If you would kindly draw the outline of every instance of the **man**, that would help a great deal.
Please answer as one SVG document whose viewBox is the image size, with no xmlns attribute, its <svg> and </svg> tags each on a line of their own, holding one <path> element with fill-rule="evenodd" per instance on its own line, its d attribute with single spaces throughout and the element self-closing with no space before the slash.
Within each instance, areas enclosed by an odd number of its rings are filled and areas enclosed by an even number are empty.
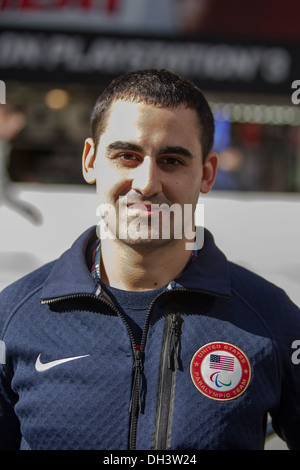
<svg viewBox="0 0 300 470">
<path fill-rule="evenodd" d="M 300 368 L 292 360 L 292 343 L 300 337 L 299 310 L 279 288 L 227 260 L 215 245 L 211 234 L 205 230 L 203 247 L 191 244 L 192 234 L 197 234 L 193 217 L 185 216 L 185 209 L 196 213 L 199 194 L 208 192 L 213 185 L 217 169 L 217 155 L 212 151 L 214 126 L 212 113 L 200 90 L 187 80 L 166 71 L 148 70 L 130 73 L 115 80 L 98 99 L 92 114 L 92 137 L 86 140 L 83 153 L 83 173 L 87 183 L 96 183 L 99 214 L 101 218 L 97 233 L 102 237 L 100 243 L 94 227 L 84 233 L 62 257 L 5 289 L 0 297 L 1 339 L 6 348 L 6 362 L 2 367 L 2 397 L 0 442 L 2 448 L 47 449 L 263 449 L 265 439 L 267 414 L 271 413 L 274 427 L 292 449 L 300 449 Z M 183 218 L 176 218 L 176 208 Z"/>
</svg>

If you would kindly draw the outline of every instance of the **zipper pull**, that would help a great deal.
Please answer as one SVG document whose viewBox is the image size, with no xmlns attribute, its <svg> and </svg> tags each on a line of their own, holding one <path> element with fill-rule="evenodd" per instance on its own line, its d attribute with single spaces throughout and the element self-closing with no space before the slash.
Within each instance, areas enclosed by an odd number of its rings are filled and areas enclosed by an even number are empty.
<svg viewBox="0 0 300 470">
<path fill-rule="evenodd" d="M 169 337 L 169 341 L 168 368 L 174 371 L 179 368 L 179 361 L 180 361 L 178 353 L 178 343 L 180 338 L 181 332 L 181 328 L 182 320 L 179 312 L 174 314 L 172 314 L 170 332 Z"/>
<path fill-rule="evenodd" d="M 143 353 L 140 349 L 136 349 L 135 352 L 135 356 L 133 368 L 133 377 L 131 397 L 130 401 L 129 412 L 131 413 L 133 405 L 133 403 L 136 403 L 136 397 L 138 400 L 138 410 L 141 414 L 143 412 L 142 408 L 141 397 L 141 380 L 143 368 L 143 363 L 142 359 L 143 357 Z"/>
</svg>

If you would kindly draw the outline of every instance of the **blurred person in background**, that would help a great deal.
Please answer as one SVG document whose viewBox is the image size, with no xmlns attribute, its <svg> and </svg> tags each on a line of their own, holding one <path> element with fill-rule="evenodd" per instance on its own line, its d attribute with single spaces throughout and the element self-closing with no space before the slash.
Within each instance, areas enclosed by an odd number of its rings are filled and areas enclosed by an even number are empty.
<svg viewBox="0 0 300 470">
<path fill-rule="evenodd" d="M 0 204 L 6 204 L 15 210 L 35 224 L 40 224 L 42 219 L 41 215 L 38 210 L 31 205 L 15 197 L 15 188 L 13 188 L 8 170 L 9 161 L 11 153 L 13 140 L 16 138 L 23 129 L 26 123 L 26 119 L 24 114 L 21 110 L 14 106 L 6 104 L 2 104 L 0 107 Z"/>
</svg>

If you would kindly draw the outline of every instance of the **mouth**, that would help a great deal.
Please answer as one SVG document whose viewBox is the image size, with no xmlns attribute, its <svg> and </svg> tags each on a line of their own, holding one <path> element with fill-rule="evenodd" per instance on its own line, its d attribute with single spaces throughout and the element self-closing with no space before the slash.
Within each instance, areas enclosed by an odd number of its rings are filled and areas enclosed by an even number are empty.
<svg viewBox="0 0 300 470">
<path fill-rule="evenodd" d="M 158 204 L 144 203 L 129 203 L 131 204 L 127 204 L 127 211 L 129 216 L 149 217 L 157 215 L 161 212 L 161 209 Z"/>
</svg>

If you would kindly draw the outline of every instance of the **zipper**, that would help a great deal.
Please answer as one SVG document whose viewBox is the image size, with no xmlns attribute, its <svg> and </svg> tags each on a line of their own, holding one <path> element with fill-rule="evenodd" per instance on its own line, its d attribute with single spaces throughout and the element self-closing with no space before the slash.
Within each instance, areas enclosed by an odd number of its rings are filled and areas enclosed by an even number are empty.
<svg viewBox="0 0 300 470">
<path fill-rule="evenodd" d="M 137 432 L 139 413 L 143 413 L 143 409 L 141 395 L 141 383 L 143 371 L 144 354 L 151 313 L 155 301 L 161 296 L 170 291 L 163 291 L 154 298 L 151 303 L 149 307 L 145 322 L 144 328 L 142 334 L 140 349 L 137 349 L 135 344 L 134 355 L 134 366 L 132 392 L 129 409 L 131 414 L 130 427 L 129 450 L 136 450 Z M 135 343 L 134 338 L 133 339 L 133 343 Z"/>
<path fill-rule="evenodd" d="M 155 416 L 152 443 L 152 450 L 168 450 L 171 446 L 171 439 L 173 416 L 174 409 L 175 387 L 177 370 L 182 370 L 182 366 L 179 354 L 181 331 L 184 318 L 184 313 L 177 312 L 166 316 L 164 328 L 159 369 L 159 376 Z M 185 292 L 209 295 L 215 297 L 230 298 L 230 296 L 200 289 L 173 288 L 173 292 Z"/>
<path fill-rule="evenodd" d="M 141 386 L 143 370 L 144 352 L 149 322 L 152 306 L 157 297 L 163 294 L 165 292 L 162 292 L 153 300 L 150 306 L 146 317 L 144 330 L 143 330 L 140 349 L 138 349 L 135 341 L 134 336 L 128 323 L 120 311 L 110 302 L 105 298 L 100 298 L 93 294 L 74 294 L 48 299 L 41 300 L 41 304 L 50 304 L 64 300 L 73 300 L 77 298 L 89 298 L 103 303 L 109 306 L 124 322 L 128 331 L 130 337 L 134 360 L 133 367 L 133 373 L 131 389 L 131 395 L 129 407 L 130 419 L 130 425 L 128 446 L 130 450 L 136 450 L 137 430 L 138 419 L 139 413 L 143 413 L 141 394 Z"/>
<path fill-rule="evenodd" d="M 129 408 L 130 418 L 130 426 L 128 446 L 130 450 L 136 450 L 137 430 L 139 413 L 143 413 L 141 393 L 141 389 L 145 348 L 151 313 L 154 304 L 159 297 L 170 292 L 189 292 L 210 295 L 216 297 L 229 297 L 225 295 L 199 289 L 176 288 L 163 291 L 154 298 L 149 307 L 142 336 L 140 349 L 137 348 L 133 334 L 129 325 L 119 310 L 110 302 L 105 298 L 100 298 L 96 295 L 87 293 L 67 295 L 49 299 L 42 299 L 40 304 L 49 304 L 65 300 L 73 300 L 77 298 L 89 298 L 103 303 L 110 307 L 124 322 L 130 337 L 134 361 L 133 366 L 133 375 L 131 389 L 131 395 Z M 166 432 L 170 432 L 171 410 L 170 403 L 170 399 L 175 387 L 175 382 L 176 370 L 179 365 L 178 353 L 179 339 L 178 320 L 183 317 L 181 314 L 177 313 L 171 316 L 167 314 L 165 323 L 166 335 L 164 331 L 163 340 L 162 351 L 164 351 L 160 365 L 159 375 L 161 385 L 158 393 L 157 402 L 158 403 L 156 415 L 160 418 L 155 420 L 154 445 L 154 449 L 167 443 L 167 436 Z M 167 426 L 162 427 L 162 423 L 167 423 Z"/>
<path fill-rule="evenodd" d="M 174 372 L 179 368 L 182 366 L 179 364 L 180 359 L 179 357 L 178 350 L 179 342 L 181 334 L 181 325 L 183 321 L 183 316 L 181 316 L 180 312 L 171 315 L 171 323 L 170 327 L 168 331 L 168 368 Z"/>
<path fill-rule="evenodd" d="M 183 320 L 183 314 L 177 312 L 166 316 L 164 330 L 160 361 L 158 387 L 157 400 L 155 416 L 155 421 L 152 444 L 152 449 L 157 450 L 166 450 L 170 448 L 171 432 L 174 405 L 175 387 L 176 375 L 177 369 L 181 369 L 178 351 L 179 351 L 181 331 Z"/>
<path fill-rule="evenodd" d="M 131 395 L 129 410 L 130 414 L 130 421 L 129 444 L 129 450 L 136 450 L 137 432 L 137 428 L 139 413 L 143 412 L 142 406 L 141 393 L 141 384 L 143 369 L 143 354 L 142 350 L 135 349 L 134 355 L 133 376 Z"/>
</svg>

